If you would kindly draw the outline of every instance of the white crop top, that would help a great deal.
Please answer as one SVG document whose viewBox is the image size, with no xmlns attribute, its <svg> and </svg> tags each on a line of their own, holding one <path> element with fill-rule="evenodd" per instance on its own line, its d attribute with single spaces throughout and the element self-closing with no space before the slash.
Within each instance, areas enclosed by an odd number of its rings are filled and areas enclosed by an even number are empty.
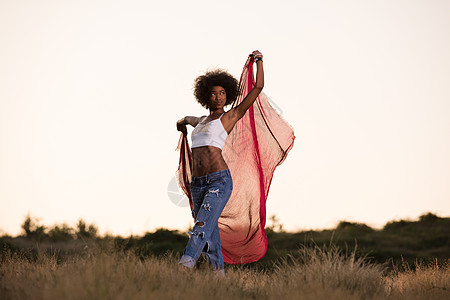
<svg viewBox="0 0 450 300">
<path fill-rule="evenodd" d="M 222 123 L 220 119 L 224 115 L 222 114 L 219 118 L 205 123 L 203 122 L 206 118 L 201 122 L 199 122 L 193 131 L 191 136 L 192 144 L 191 148 L 195 148 L 205 146 L 213 146 L 222 149 L 228 136 L 228 134 L 224 128 Z"/>
</svg>

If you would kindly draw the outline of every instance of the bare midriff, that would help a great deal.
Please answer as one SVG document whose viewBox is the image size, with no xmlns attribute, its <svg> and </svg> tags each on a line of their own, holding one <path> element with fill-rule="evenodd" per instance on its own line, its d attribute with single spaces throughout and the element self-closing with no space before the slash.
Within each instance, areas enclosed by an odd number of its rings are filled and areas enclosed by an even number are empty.
<svg viewBox="0 0 450 300">
<path fill-rule="evenodd" d="M 228 169 L 228 167 L 222 155 L 222 149 L 212 146 L 201 146 L 203 147 L 192 148 L 193 168 L 193 177 L 199 177 L 215 172 Z"/>
</svg>

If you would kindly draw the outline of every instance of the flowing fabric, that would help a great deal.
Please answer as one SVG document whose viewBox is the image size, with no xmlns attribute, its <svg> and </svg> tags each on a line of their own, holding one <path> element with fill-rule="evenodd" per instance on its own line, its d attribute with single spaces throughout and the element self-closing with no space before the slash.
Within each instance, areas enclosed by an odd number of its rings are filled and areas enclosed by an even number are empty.
<svg viewBox="0 0 450 300">
<path fill-rule="evenodd" d="M 292 127 L 284 120 L 270 104 L 267 98 L 262 92 L 257 99 L 242 118 L 237 122 L 227 138 L 222 154 L 231 172 L 233 183 L 233 192 L 219 219 L 219 226 L 224 262 L 231 264 L 240 264 L 253 262 L 258 260 L 264 256 L 267 250 L 267 238 L 265 233 L 266 211 L 266 201 L 275 168 L 283 162 L 293 145 L 295 137 Z M 192 158 L 187 137 L 181 133 L 177 149 L 181 152 L 177 174 L 178 184 L 188 197 L 192 208 L 192 200 L 189 186 L 192 174 Z M 232 107 L 238 106 L 254 86 L 253 66 L 254 58 L 250 55 L 241 74 L 239 87 L 240 93 Z"/>
</svg>

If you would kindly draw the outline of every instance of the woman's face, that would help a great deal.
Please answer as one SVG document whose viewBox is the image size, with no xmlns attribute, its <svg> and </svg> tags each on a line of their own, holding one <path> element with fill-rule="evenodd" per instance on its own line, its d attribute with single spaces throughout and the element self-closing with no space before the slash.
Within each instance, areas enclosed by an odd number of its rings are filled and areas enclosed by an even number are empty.
<svg viewBox="0 0 450 300">
<path fill-rule="evenodd" d="M 213 86 L 210 92 L 210 98 L 209 96 L 210 104 L 210 108 L 222 108 L 224 105 L 225 107 L 226 99 L 226 94 L 225 89 L 221 86 Z"/>
</svg>

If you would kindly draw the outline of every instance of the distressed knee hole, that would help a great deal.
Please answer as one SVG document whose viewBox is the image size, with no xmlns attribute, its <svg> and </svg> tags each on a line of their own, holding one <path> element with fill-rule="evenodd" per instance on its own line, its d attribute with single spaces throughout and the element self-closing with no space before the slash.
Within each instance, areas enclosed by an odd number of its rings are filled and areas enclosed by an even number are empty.
<svg viewBox="0 0 450 300">
<path fill-rule="evenodd" d="M 205 224 L 205 222 L 197 221 L 195 224 L 195 226 L 198 226 L 203 227 Z"/>
</svg>

